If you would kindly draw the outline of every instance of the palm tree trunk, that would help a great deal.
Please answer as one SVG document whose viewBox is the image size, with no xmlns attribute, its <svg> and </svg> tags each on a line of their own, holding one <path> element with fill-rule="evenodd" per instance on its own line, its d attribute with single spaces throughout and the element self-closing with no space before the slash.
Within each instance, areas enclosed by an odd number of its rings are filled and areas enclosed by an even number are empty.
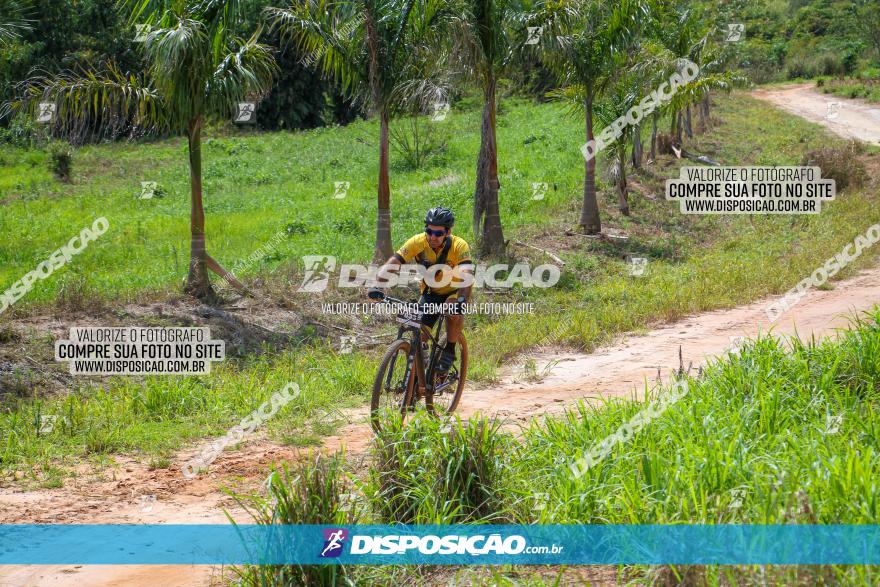
<svg viewBox="0 0 880 587">
<path fill-rule="evenodd" d="M 641 137 L 641 129 L 640 125 L 635 125 L 633 129 L 632 165 L 634 169 L 641 169 L 642 164 L 643 151 Z"/>
<path fill-rule="evenodd" d="M 596 157 L 590 157 L 585 164 L 585 177 L 583 198 L 581 215 L 579 224 L 586 234 L 597 234 L 601 232 L 601 224 L 596 192 Z M 593 99 L 592 88 L 590 88 L 585 99 L 585 131 L 587 143 L 594 139 L 593 126 Z"/>
<path fill-rule="evenodd" d="M 205 215 L 203 205 L 203 200 L 201 170 L 201 129 L 202 121 L 198 119 L 191 122 L 188 129 L 189 162 L 191 181 L 191 254 L 189 270 L 185 289 L 186 293 L 200 299 L 211 299 L 215 296 L 208 275 L 207 257 L 205 237 Z"/>
<path fill-rule="evenodd" d="M 379 165 L 377 221 L 376 240 L 374 259 L 377 263 L 384 262 L 392 255 L 390 213 L 389 151 L 389 118 L 387 110 L 383 108 L 380 113 L 380 156 Z"/>
<path fill-rule="evenodd" d="M 656 161 L 657 133 L 658 131 L 657 127 L 658 117 L 658 112 L 655 110 L 652 114 L 652 126 L 651 145 L 650 158 L 652 161 Z"/>
<path fill-rule="evenodd" d="M 502 226 L 500 220 L 498 194 L 500 188 L 497 167 L 496 112 L 496 80 L 494 74 L 490 69 L 486 76 L 486 84 L 484 90 L 484 105 L 481 130 L 481 143 L 477 166 L 474 200 L 474 234 L 478 241 L 478 246 L 481 256 L 496 257 L 504 253 L 505 249 Z"/>
<path fill-rule="evenodd" d="M 682 138 L 683 116 L 680 110 L 676 113 L 675 132 L 676 144 L 681 145 L 682 143 Z"/>
<path fill-rule="evenodd" d="M 621 213 L 625 216 L 629 216 L 629 208 L 627 194 L 626 161 L 626 148 L 622 145 L 619 150 L 618 159 L 619 170 L 617 184 L 619 201 L 618 206 Z"/>
<path fill-rule="evenodd" d="M 686 110 L 685 127 L 685 131 L 688 138 L 693 138 L 692 124 L 691 111 L 691 106 L 687 104 Z"/>
</svg>

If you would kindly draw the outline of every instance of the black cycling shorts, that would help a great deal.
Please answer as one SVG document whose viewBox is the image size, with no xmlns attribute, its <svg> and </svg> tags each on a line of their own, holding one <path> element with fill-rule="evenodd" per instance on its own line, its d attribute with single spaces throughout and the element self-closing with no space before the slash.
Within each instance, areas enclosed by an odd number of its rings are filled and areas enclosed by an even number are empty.
<svg viewBox="0 0 880 587">
<path fill-rule="evenodd" d="M 435 304 L 452 303 L 456 296 L 455 292 L 446 294 L 439 294 L 428 291 L 422 294 L 419 300 L 419 304 Z M 431 328 L 434 326 L 440 314 L 422 314 L 421 323 Z"/>
</svg>

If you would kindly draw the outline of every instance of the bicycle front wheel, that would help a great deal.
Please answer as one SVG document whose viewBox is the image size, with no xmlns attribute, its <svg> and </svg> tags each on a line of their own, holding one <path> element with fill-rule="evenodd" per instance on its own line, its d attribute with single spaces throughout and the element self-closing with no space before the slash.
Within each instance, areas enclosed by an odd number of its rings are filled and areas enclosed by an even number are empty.
<svg viewBox="0 0 880 587">
<path fill-rule="evenodd" d="M 407 377 L 407 365 L 411 349 L 410 341 L 402 338 L 393 342 L 389 347 L 380 364 L 374 383 L 371 404 L 371 423 L 375 432 L 379 431 L 382 420 L 395 413 L 403 415 L 410 402 L 413 387 L 414 373 Z"/>
</svg>

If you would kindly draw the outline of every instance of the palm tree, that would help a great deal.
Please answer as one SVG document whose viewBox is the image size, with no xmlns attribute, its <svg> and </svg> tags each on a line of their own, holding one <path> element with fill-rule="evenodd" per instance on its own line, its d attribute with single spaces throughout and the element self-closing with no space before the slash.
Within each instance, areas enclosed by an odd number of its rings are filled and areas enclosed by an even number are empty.
<svg viewBox="0 0 880 587">
<path fill-rule="evenodd" d="M 710 40 L 716 33 L 715 26 L 705 24 L 708 20 L 699 12 L 682 4 L 668 6 L 658 3 L 652 28 L 653 35 L 658 39 L 663 48 L 654 50 L 655 62 L 665 63 L 665 67 L 654 67 L 658 71 L 665 69 L 663 76 L 680 69 L 687 60 L 696 65 L 699 71 L 697 77 L 681 87 L 665 109 L 671 116 L 671 133 L 681 146 L 683 131 L 690 139 L 693 135 L 691 113 L 692 107 L 700 107 L 705 121 L 708 117 L 709 94 L 714 90 L 729 91 L 733 88 L 748 85 L 748 79 L 733 71 L 725 70 L 725 64 L 732 57 L 732 52 L 713 45 Z"/>
<path fill-rule="evenodd" d="M 26 8 L 20 0 L 0 0 L 0 47 L 9 44 L 20 36 L 21 33 L 31 29 L 29 20 L 26 17 Z"/>
<path fill-rule="evenodd" d="M 572 1 L 542 0 L 535 13 L 535 18 L 543 24 L 550 48 L 547 54 L 547 64 L 561 82 L 562 89 L 551 93 L 551 97 L 577 101 L 585 119 L 585 136 L 588 143 L 594 139 L 594 105 L 615 73 L 615 56 L 625 53 L 631 41 L 638 33 L 639 25 L 649 12 L 644 0 L 620 0 L 616 2 L 601 0 L 576 0 Z M 586 157 L 583 200 L 579 224 L 586 234 L 597 234 L 602 230 L 596 192 L 596 157 Z"/>
<path fill-rule="evenodd" d="M 477 163 L 473 215 L 473 229 L 481 255 L 499 256 L 506 250 L 500 217 L 498 194 L 500 186 L 498 175 L 496 127 L 496 99 L 497 77 L 509 64 L 514 54 L 513 29 L 514 22 L 521 13 L 518 0 L 464 0 L 462 8 L 465 16 L 459 21 L 460 41 L 460 50 L 457 56 L 469 77 L 477 81 L 483 89 L 484 104 L 482 116 L 480 149 Z"/>
<path fill-rule="evenodd" d="M 270 89 L 276 66 L 270 48 L 256 42 L 259 31 L 246 40 L 235 37 L 235 30 L 241 17 L 238 0 L 126 0 L 123 5 L 130 13 L 132 23 L 147 27 L 142 41 L 145 64 L 144 75 L 125 74 L 111 65 L 102 71 L 54 76 L 37 76 L 26 82 L 23 100 L 17 105 L 32 111 L 37 101 L 55 101 L 62 128 L 72 128 L 63 121 L 118 126 L 120 119 L 134 126 L 160 131 L 185 134 L 188 144 L 191 196 L 190 218 L 191 256 L 185 292 L 201 299 L 214 300 L 215 294 L 209 281 L 208 268 L 240 286 L 207 252 L 201 165 L 201 136 L 203 127 L 209 116 L 231 117 L 239 100 L 262 98 Z"/>
<path fill-rule="evenodd" d="M 653 31 L 672 57 L 668 62 L 687 60 L 701 66 L 701 55 L 708 42 L 713 29 L 700 12 L 683 3 L 668 6 L 658 3 L 657 19 Z M 692 138 L 691 109 L 692 101 L 684 100 L 680 97 L 672 101 L 670 111 L 671 126 L 670 132 L 680 146 L 682 142 L 682 134 L 685 130 L 688 137 Z"/>
<path fill-rule="evenodd" d="M 436 62 L 436 54 L 431 54 L 441 46 L 447 12 L 443 0 L 296 0 L 289 8 L 268 8 L 265 13 L 283 35 L 293 40 L 299 49 L 321 68 L 325 75 L 337 82 L 347 96 L 369 105 L 379 119 L 380 127 L 377 224 L 374 260 L 385 261 L 392 253 L 391 234 L 389 164 L 389 124 L 394 114 L 414 103 L 429 104 L 445 94 L 443 90 L 431 81 L 431 64 Z"/>
<path fill-rule="evenodd" d="M 617 60 L 619 73 L 606 91 L 606 95 L 596 105 L 595 112 L 600 129 L 608 127 L 616 120 L 626 115 L 628 111 L 642 99 L 644 92 L 644 78 L 640 70 L 631 66 L 627 68 L 623 60 Z M 621 130 L 620 135 L 607 148 L 607 155 L 611 162 L 610 175 L 616 185 L 618 193 L 618 209 L 625 216 L 629 216 L 628 193 L 626 167 L 627 151 L 630 141 L 635 142 L 636 133 L 640 132 L 639 126 L 626 124 Z"/>
</svg>

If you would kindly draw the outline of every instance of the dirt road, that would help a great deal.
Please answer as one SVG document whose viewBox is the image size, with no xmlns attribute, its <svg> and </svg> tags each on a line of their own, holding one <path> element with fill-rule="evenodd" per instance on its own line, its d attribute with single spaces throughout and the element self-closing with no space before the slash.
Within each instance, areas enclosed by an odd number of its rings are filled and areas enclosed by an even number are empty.
<svg viewBox="0 0 880 587">
<path fill-rule="evenodd" d="M 816 88 L 814 82 L 769 89 L 758 89 L 751 93 L 754 97 L 768 101 L 782 109 L 813 122 L 823 125 L 836 134 L 849 138 L 855 138 L 874 145 L 880 145 L 880 104 L 873 104 L 860 100 L 846 99 L 830 94 L 824 94 Z"/>
<path fill-rule="evenodd" d="M 530 355 L 545 376 L 539 383 L 522 381 L 524 359 L 513 360 L 500 385 L 482 389 L 467 388 L 458 412 L 466 417 L 479 412 L 506 418 L 511 425 L 540 415 L 559 412 L 577 400 L 613 396 L 637 396 L 657 379 L 658 371 L 664 380 L 679 363 L 679 347 L 686 365 L 692 361 L 695 368 L 724 353 L 738 336 L 754 337 L 772 331 L 774 335 L 828 336 L 847 324 L 847 315 L 869 309 L 880 301 L 880 268 L 873 268 L 826 291 L 812 290 L 772 327 L 764 311 L 769 299 L 732 309 L 701 314 L 657 328 L 642 336 L 631 335 L 588 355 L 547 352 Z M 99 478 L 87 470 L 63 488 L 26 492 L 0 488 L 0 522 L 15 523 L 225 523 L 224 508 L 238 521 L 248 522 L 246 515 L 221 489 L 245 490 L 259 488 L 272 464 L 297 459 L 297 450 L 256 439 L 234 452 L 225 452 L 211 465 L 211 474 L 187 481 L 179 472 L 179 466 L 198 450 L 194 447 L 178 455 L 170 469 L 149 470 L 146 465 L 131 458 L 117 458 L 117 465 Z M 0 567 L 0 587 L 42 586 L 201 586 L 219 584 L 222 568 L 203 566 L 80 566 Z M 806 85 L 755 91 L 754 95 L 845 135 L 880 144 L 880 108 L 825 96 Z M 325 439 L 324 450 L 348 449 L 349 457 L 363 458 L 371 436 L 369 428 L 356 413 L 352 422 L 336 436 Z M 835 118 L 827 118 L 829 101 L 845 101 Z"/>
<path fill-rule="evenodd" d="M 753 337 L 772 331 L 774 335 L 827 336 L 847 324 L 847 316 L 880 303 L 880 268 L 874 268 L 846 281 L 837 282 L 832 290 L 810 292 L 771 327 L 764 310 L 770 299 L 732 309 L 701 314 L 655 329 L 644 335 L 623 337 L 617 344 L 599 349 L 590 355 L 546 353 L 530 356 L 537 361 L 539 374 L 547 366 L 547 374 L 541 382 L 521 382 L 523 361 L 513 360 L 500 385 L 483 389 L 466 389 L 459 412 L 465 417 L 480 412 L 508 419 L 510 423 L 523 422 L 537 415 L 558 412 L 583 397 L 637 396 L 660 375 L 665 381 L 678 363 L 679 346 L 686 364 L 693 361 L 694 368 L 724 353 L 739 336 Z M 220 489 L 229 486 L 238 490 L 259 488 L 271 463 L 295 460 L 297 451 L 262 440 L 245 444 L 239 451 L 222 454 L 212 466 L 210 475 L 187 481 L 179 472 L 179 467 L 194 451 L 183 452 L 169 469 L 151 471 L 133 459 L 121 459 L 110 480 L 92 479 L 87 473 L 65 488 L 28 492 L 0 489 L 0 520 L 10 523 L 224 523 L 224 507 L 239 521 L 248 521 L 244 513 Z M 7 567 L 0 571 L 0 586 L 32 586 L 150 585 L 175 586 L 208 585 L 221 574 L 219 569 L 202 566 L 187 567 L 171 566 L 133 567 L 122 566 Z M 351 455 L 362 457 L 371 437 L 368 424 L 355 421 L 324 443 L 327 450 L 345 447 Z"/>
</svg>

